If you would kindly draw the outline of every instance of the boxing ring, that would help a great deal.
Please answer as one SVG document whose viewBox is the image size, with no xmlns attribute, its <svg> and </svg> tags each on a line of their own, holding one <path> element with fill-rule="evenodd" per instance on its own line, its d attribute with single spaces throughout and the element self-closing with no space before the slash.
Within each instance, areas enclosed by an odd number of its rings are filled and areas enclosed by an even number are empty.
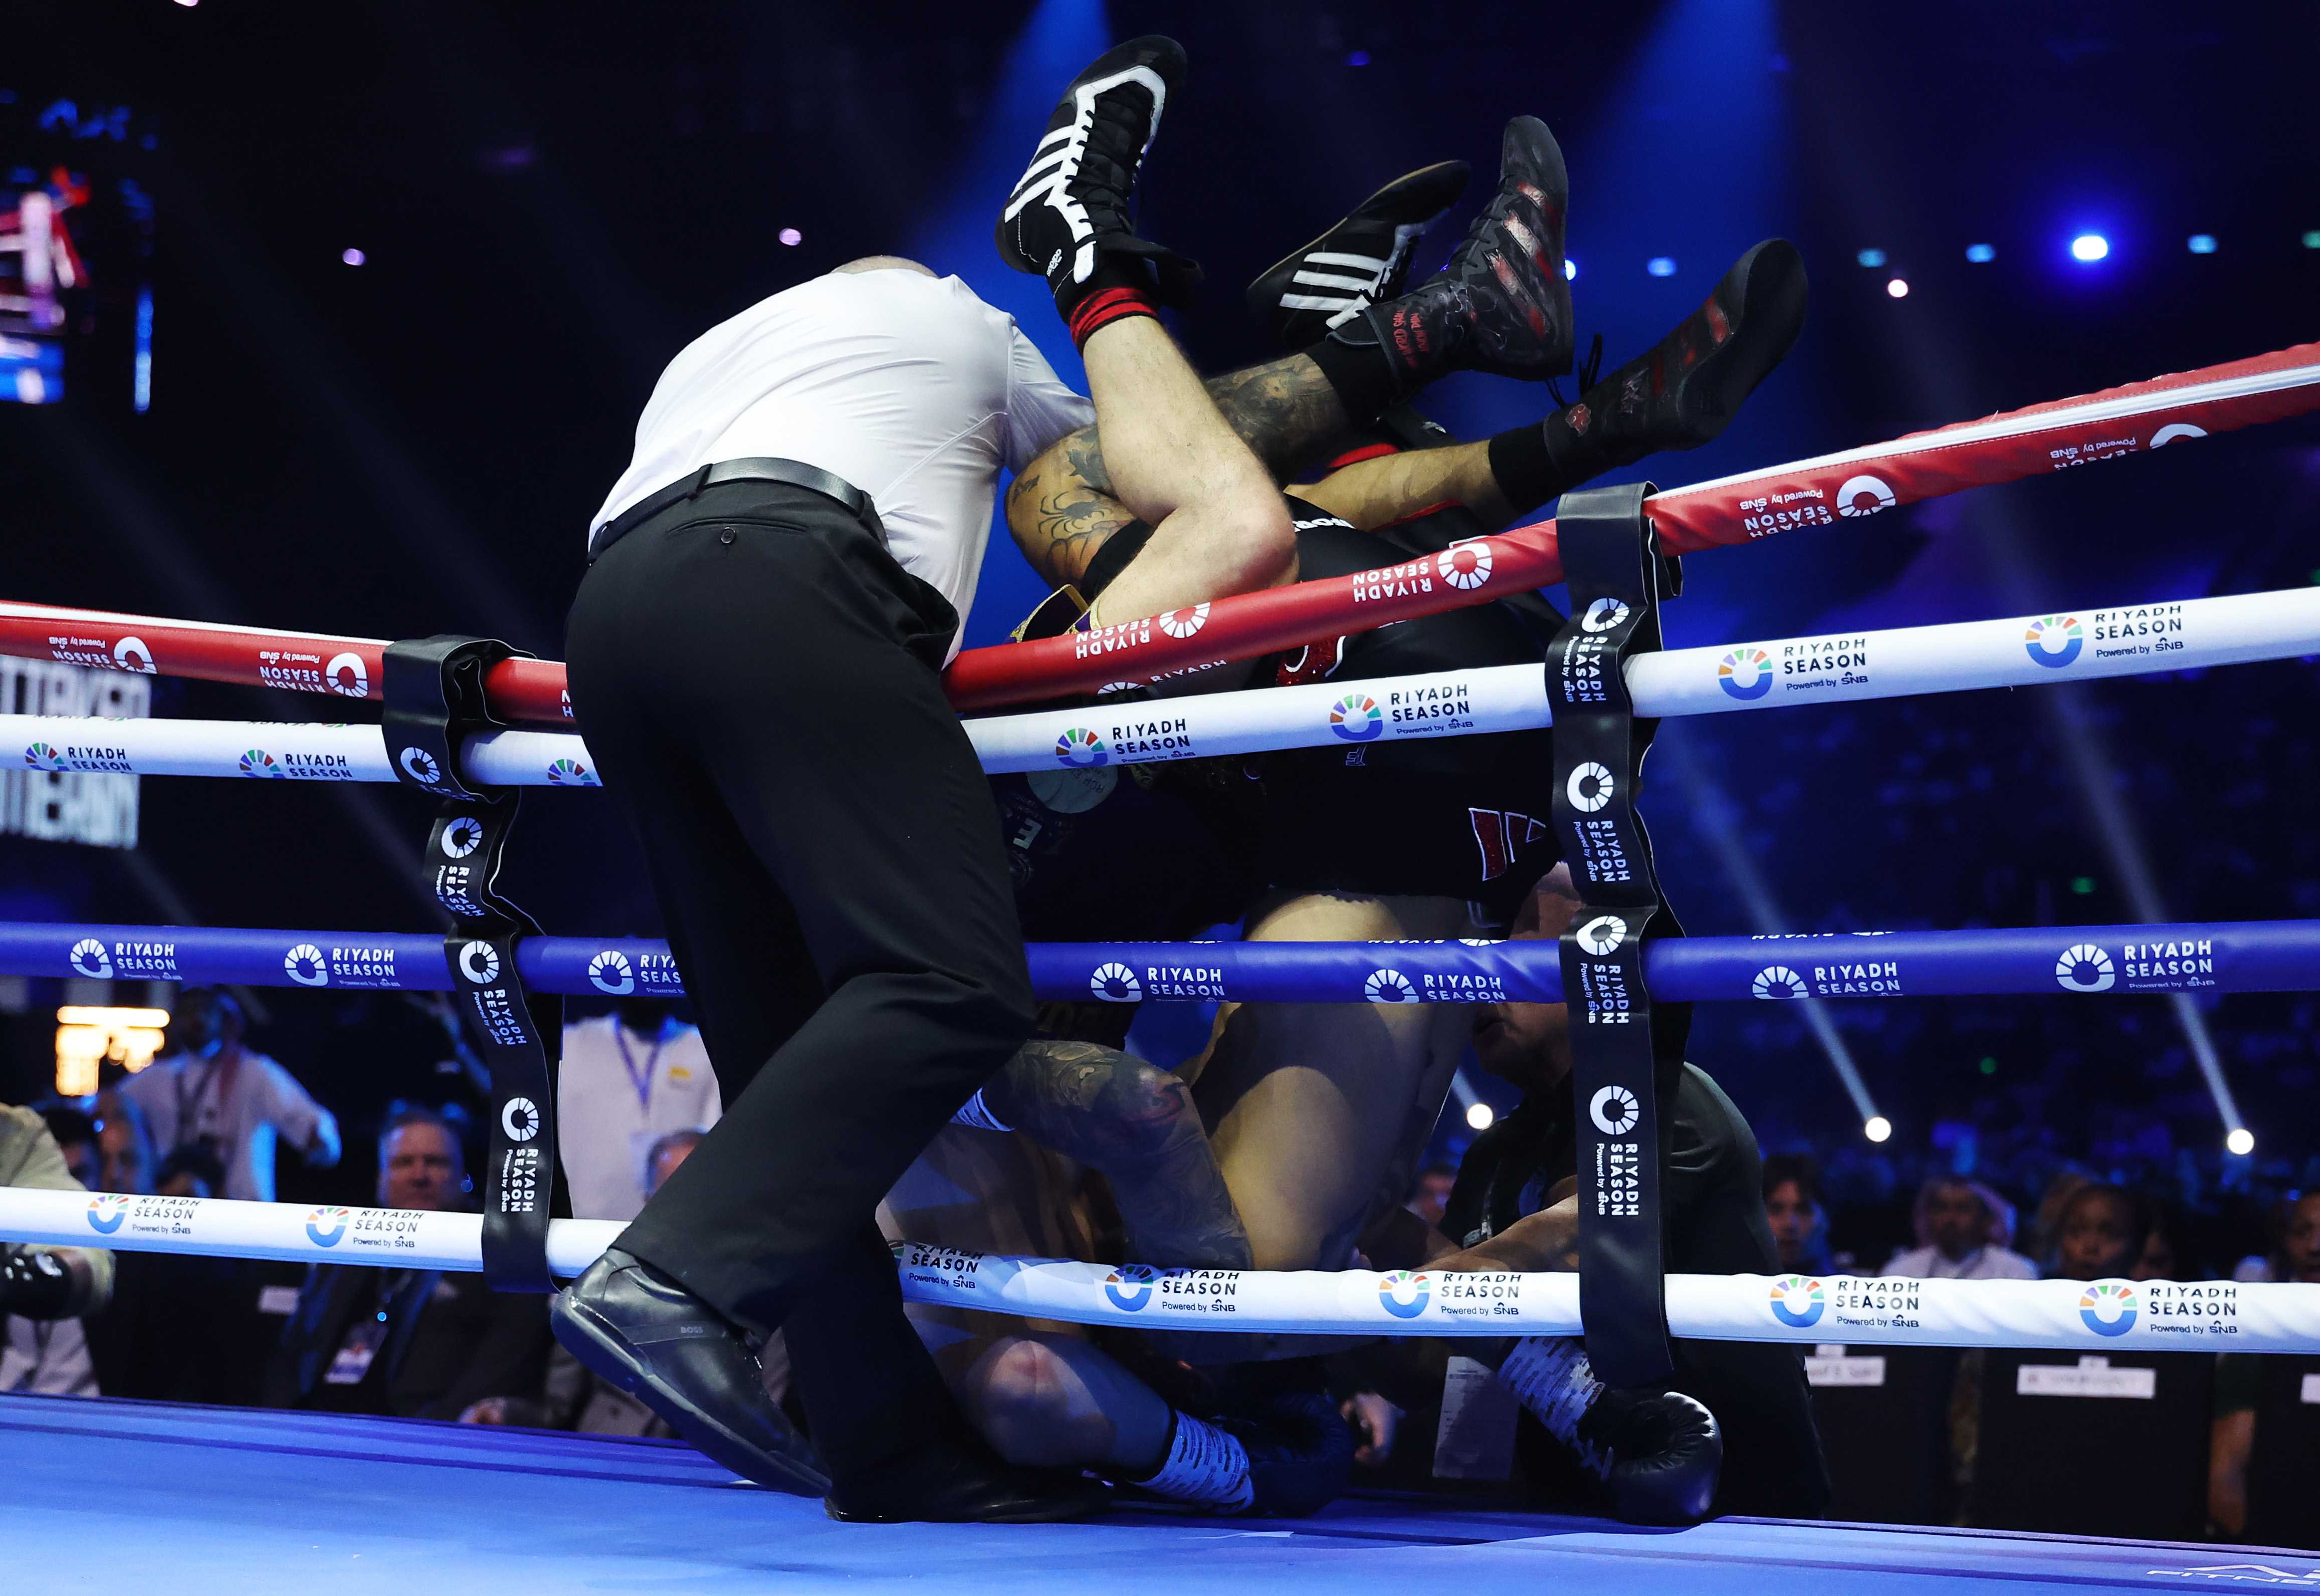
<svg viewBox="0 0 2320 1596">
<path fill-rule="evenodd" d="M 220 1577 L 239 1591 L 430 1582 L 460 1591 L 543 1578 L 553 1587 L 967 1587 L 1304 1589 L 1365 1575 L 1500 1591 L 1596 1575 L 1645 1591 L 1752 1590 L 1799 1579 L 1964 1591 L 2032 1583 L 2175 1590 L 2187 1581 L 2320 1588 L 2320 1559 L 2249 1548 L 1726 1519 L 1674 1532 L 1477 1508 L 1456 1501 L 1360 1496 L 1295 1522 L 1113 1517 L 1061 1527 L 835 1526 L 811 1501 L 746 1487 L 681 1445 L 316 1415 L 0 1398 L 0 1498 L 30 1589 L 64 1588 L 98 1557 L 113 1579 Z M 1439 556 L 1065 637 L 962 654 L 946 682 L 962 711 L 1095 693 L 1093 704 L 966 721 L 986 771 L 1050 770 L 1540 727 L 1553 717 L 1535 666 L 1104 705 L 1101 693 L 1555 582 L 1563 570 L 1553 521 L 1455 545 Z M 1790 638 L 1644 654 L 1627 674 L 1636 716 L 1672 717 L 2172 671 L 2320 654 L 2320 588 L 1846 634 L 1846 668 L 1801 680 L 1783 667 L 1838 639 Z M 1648 990 L 1663 1002 L 2320 990 L 2320 920 L 1661 940 L 1641 950 Z M 2120 457 L 2320 407 L 2318 344 L 1681 490 L 1645 502 L 1665 552 L 1685 553 L 1857 518 L 1931 495 Z M 2320 1286 L 2163 1282 L 1970 1282 L 1668 1275 L 1667 1323 L 1677 1336 L 1785 1343 L 2280 1352 L 2320 1347 Z M 917 1301 L 1118 1326 L 1455 1337 L 1581 1332 L 1578 1275 L 1354 1271 L 1273 1274 L 982 1256 L 911 1244 L 895 1247 L 905 1294 Z M 1033 984 L 1042 998 L 1407 1002 L 1562 999 L 1555 943 L 1120 944 L 1032 945 Z M 453 1270 L 484 1267 L 481 1215 L 0 1190 L 0 1238 L 34 1243 Z M 19 923 L 0 925 L 0 975 L 457 992 L 492 948 L 427 933 Z M 26 768 L 218 778 L 431 783 L 376 727 L 0 717 L 0 748 L 20 747 Z M 376 700 L 389 661 L 381 641 L 0 603 L 0 653 Z M 463 775 L 485 788 L 598 784 L 557 663 L 516 657 L 482 673 L 496 728 L 458 744 Z M 524 937 L 509 977 L 540 993 L 678 995 L 682 979 L 665 945 L 645 939 Z M 547 1228 L 553 1272 L 578 1274 L 621 1227 L 557 1220 Z M 1577 931 L 1615 948 L 1625 929 L 1604 918 Z"/>
</svg>

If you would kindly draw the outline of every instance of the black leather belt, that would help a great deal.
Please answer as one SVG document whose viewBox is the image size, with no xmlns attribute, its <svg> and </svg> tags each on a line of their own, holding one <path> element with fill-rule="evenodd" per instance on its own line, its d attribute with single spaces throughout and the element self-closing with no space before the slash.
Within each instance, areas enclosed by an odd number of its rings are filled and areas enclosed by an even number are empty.
<svg viewBox="0 0 2320 1596">
<path fill-rule="evenodd" d="M 692 498 L 708 487 L 733 482 L 769 482 L 796 486 L 827 496 L 856 516 L 884 546 L 887 538 L 870 496 L 836 475 L 803 462 L 776 458 L 743 458 L 707 466 L 650 494 L 596 530 L 589 544 L 588 561 L 592 564 L 622 537 L 670 507 Z"/>
</svg>

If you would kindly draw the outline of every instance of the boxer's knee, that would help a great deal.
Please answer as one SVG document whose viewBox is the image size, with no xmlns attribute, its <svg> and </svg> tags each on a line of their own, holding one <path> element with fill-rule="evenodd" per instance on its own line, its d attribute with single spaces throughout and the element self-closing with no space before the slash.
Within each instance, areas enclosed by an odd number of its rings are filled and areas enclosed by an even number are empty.
<svg viewBox="0 0 2320 1596">
<path fill-rule="evenodd" d="M 978 1364 L 972 1377 L 972 1402 L 987 1441 L 1009 1462 L 1022 1466 L 1063 1466 L 1101 1455 L 1108 1439 L 1109 1425 L 1086 1400 L 1080 1380 L 1065 1360 L 1048 1344 L 1032 1338 L 1010 1338 L 997 1344 Z"/>
</svg>

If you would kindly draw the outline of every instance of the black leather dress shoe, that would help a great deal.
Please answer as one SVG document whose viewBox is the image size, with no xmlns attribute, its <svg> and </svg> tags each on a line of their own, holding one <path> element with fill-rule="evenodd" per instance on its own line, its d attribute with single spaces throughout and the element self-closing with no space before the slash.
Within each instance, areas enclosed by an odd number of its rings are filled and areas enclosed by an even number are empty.
<svg viewBox="0 0 2320 1596">
<path fill-rule="evenodd" d="M 1024 1523 L 1082 1519 L 1107 1510 L 1110 1495 L 1101 1485 L 1076 1473 L 1012 1466 L 976 1446 L 938 1442 L 914 1449 L 898 1462 L 865 1477 L 833 1486 L 824 1501 L 829 1518 L 846 1522 L 902 1522 L 908 1521 Z"/>
<path fill-rule="evenodd" d="M 630 1254 L 611 1249 L 551 1301 L 550 1320 L 556 1338 L 590 1370 L 647 1403 L 693 1446 L 720 1465 L 759 1483 L 802 1495 L 823 1495 L 830 1484 L 817 1457 L 764 1391 L 761 1364 L 732 1325 L 704 1302 Z"/>
</svg>

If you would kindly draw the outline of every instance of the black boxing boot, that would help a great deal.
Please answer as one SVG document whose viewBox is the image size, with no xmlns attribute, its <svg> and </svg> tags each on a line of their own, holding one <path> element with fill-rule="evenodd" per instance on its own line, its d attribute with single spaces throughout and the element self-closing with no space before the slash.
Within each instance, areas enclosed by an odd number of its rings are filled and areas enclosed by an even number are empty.
<svg viewBox="0 0 2320 1596">
<path fill-rule="evenodd" d="M 1441 162 L 1400 177 L 1366 198 L 1347 216 L 1254 279 L 1246 294 L 1251 313 L 1267 319 L 1284 348 L 1304 349 L 1376 303 L 1402 295 L 1413 246 L 1462 195 L 1472 170 L 1465 161 Z"/>
<path fill-rule="evenodd" d="M 817 1456 L 765 1392 L 761 1363 L 739 1331 L 711 1307 L 641 1260 L 617 1248 L 610 1249 L 550 1302 L 549 1319 L 555 1338 L 588 1369 L 646 1403 L 693 1446 L 722 1466 L 757 1483 L 801 1494 L 822 1495 L 830 1485 Z"/>
<path fill-rule="evenodd" d="M 1688 1526 L 1707 1517 L 1720 1477 L 1723 1446 L 1718 1422 L 1705 1406 L 1681 1392 L 1613 1392 L 1595 1379 L 1581 1343 L 1577 1338 L 1533 1337 L 1517 1342 L 1500 1369 L 1500 1379 L 1601 1485 L 1609 1513 L 1627 1523 Z"/>
<path fill-rule="evenodd" d="M 1497 195 L 1473 223 L 1443 271 L 1407 295 L 1372 306 L 1337 327 L 1309 351 L 1332 382 L 1355 424 L 1367 421 L 1448 371 L 1464 368 L 1543 381 L 1571 370 L 1572 349 L 1570 294 L 1563 253 L 1568 196 L 1565 166 L 1552 134 L 1539 119 L 1525 116 L 1509 122 L 1502 141 L 1501 178 Z"/>
<path fill-rule="evenodd" d="M 1705 302 L 1654 348 L 1586 389 L 1578 402 L 1548 416 L 1538 426 L 1516 429 L 1491 440 L 1490 461 L 1501 490 L 1517 512 L 1527 511 L 1607 471 L 1632 464 L 1657 452 L 1696 449 L 1718 436 L 1752 392 L 1786 355 L 1801 329 L 1809 293 L 1800 251 L 1786 240 L 1771 240 L 1754 247 L 1730 269 Z"/>
<path fill-rule="evenodd" d="M 1133 40 L 1108 51 L 1077 76 L 1061 98 L 1027 169 L 1007 201 L 997 226 L 998 250 L 1012 268 L 1047 278 L 1058 308 L 1078 343 L 1120 314 L 1150 314 L 1154 304 L 1183 304 L 1201 277 L 1196 262 L 1135 235 L 1130 203 L 1140 164 L 1185 70 L 1184 50 L 1174 41 L 1155 34 Z"/>
</svg>

